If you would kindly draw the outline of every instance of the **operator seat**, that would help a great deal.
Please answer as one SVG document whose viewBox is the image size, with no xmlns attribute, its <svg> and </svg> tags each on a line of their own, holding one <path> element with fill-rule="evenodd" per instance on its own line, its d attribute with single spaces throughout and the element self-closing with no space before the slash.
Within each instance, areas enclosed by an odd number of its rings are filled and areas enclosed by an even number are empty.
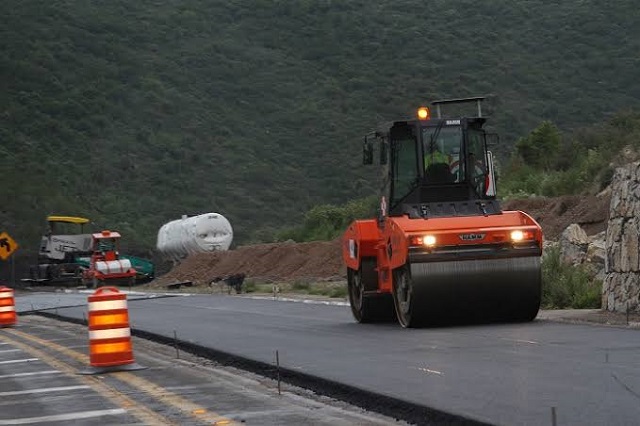
<svg viewBox="0 0 640 426">
<path fill-rule="evenodd" d="M 455 182 L 455 177 L 451 174 L 450 169 L 448 164 L 444 163 L 433 163 L 428 166 L 425 172 L 424 177 L 424 183 L 436 183 L 440 184 L 445 183 L 451 183 Z"/>
</svg>

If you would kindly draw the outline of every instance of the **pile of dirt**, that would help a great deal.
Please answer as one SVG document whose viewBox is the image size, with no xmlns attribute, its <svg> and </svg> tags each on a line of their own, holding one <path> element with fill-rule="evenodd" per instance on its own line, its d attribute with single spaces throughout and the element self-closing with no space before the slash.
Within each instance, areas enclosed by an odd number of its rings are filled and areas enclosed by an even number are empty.
<svg viewBox="0 0 640 426">
<path fill-rule="evenodd" d="M 346 270 L 341 257 L 340 239 L 332 241 L 301 243 L 291 242 L 245 246 L 226 252 L 204 253 L 187 258 L 168 273 L 157 279 L 151 286 L 158 287 L 177 282 L 190 281 L 197 285 L 207 285 L 217 277 L 225 277 L 233 274 L 244 273 L 248 279 L 264 282 L 292 282 L 298 280 L 345 280 Z M 606 195 L 600 196 L 568 196 L 552 198 L 540 197 L 507 201 L 503 203 L 504 210 L 521 210 L 528 213 L 542 225 L 546 240 L 556 240 L 565 228 L 572 223 L 578 223 L 590 236 L 606 229 L 610 197 Z"/>
<path fill-rule="evenodd" d="M 190 281 L 197 285 L 207 285 L 218 277 L 226 277 L 233 274 L 244 273 L 248 278 L 263 282 L 291 282 L 297 280 L 340 280 L 345 278 L 346 272 L 342 262 L 340 240 L 336 239 L 332 241 L 323 241 L 304 243 L 298 243 L 290 242 L 244 246 L 225 252 L 204 253 L 191 256 L 175 267 L 168 273 L 157 279 L 154 284 L 162 285 L 173 282 Z"/>
</svg>

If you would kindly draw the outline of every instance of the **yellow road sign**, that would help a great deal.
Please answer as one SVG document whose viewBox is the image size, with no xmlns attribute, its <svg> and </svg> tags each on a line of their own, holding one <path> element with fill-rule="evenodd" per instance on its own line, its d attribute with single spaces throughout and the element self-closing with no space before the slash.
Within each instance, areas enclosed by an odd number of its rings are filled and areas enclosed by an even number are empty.
<svg viewBox="0 0 640 426">
<path fill-rule="evenodd" d="M 5 260 L 9 258 L 18 248 L 18 244 L 5 232 L 0 233 L 0 259 Z"/>
</svg>

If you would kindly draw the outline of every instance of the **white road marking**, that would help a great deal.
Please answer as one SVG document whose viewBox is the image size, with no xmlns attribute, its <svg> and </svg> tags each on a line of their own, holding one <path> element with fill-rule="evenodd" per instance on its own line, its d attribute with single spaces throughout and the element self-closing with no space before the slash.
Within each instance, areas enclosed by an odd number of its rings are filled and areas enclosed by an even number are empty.
<svg viewBox="0 0 640 426">
<path fill-rule="evenodd" d="M 0 397 L 6 396 L 10 396 L 31 394 L 42 393 L 55 392 L 75 390 L 84 389 L 89 389 L 91 386 L 83 385 L 79 385 L 75 386 L 57 387 L 47 388 L 43 388 L 28 390 L 18 391 L 0 392 Z"/>
<path fill-rule="evenodd" d="M 241 296 L 248 299 L 261 300 L 268 300 L 279 301 L 300 303 L 313 304 L 331 305 L 338 306 L 348 306 L 351 305 L 347 302 L 331 300 L 327 300 L 301 299 L 282 297 L 279 296 L 275 298 L 272 296 Z"/>
<path fill-rule="evenodd" d="M 434 374 L 442 376 L 445 375 L 441 372 L 436 370 L 432 370 L 427 368 L 418 368 L 418 370 L 422 371 L 427 373 Z"/>
<path fill-rule="evenodd" d="M 3 353 L 18 352 L 22 350 L 18 349 L 10 349 L 8 350 L 0 350 L 0 354 Z"/>
<path fill-rule="evenodd" d="M 537 345 L 540 343 L 535 341 L 521 340 L 516 340 L 516 342 Z"/>
<path fill-rule="evenodd" d="M 80 412 L 38 417 L 24 418 L 18 419 L 0 420 L 0 425 L 10 425 L 29 424 L 46 422 L 67 421 L 113 415 L 119 415 L 127 413 L 125 409 L 111 409 L 107 410 L 97 410 Z"/>
<path fill-rule="evenodd" d="M 53 374 L 59 374 L 62 372 L 58 370 L 46 370 L 44 371 L 35 372 L 23 373 L 19 373 L 3 375 L 0 375 L 0 379 L 9 378 L 21 377 L 30 376 L 40 375 Z"/>
<path fill-rule="evenodd" d="M 504 340 L 517 343 L 522 343 L 536 345 L 540 344 L 539 342 L 527 340 L 518 339 L 502 338 Z"/>
<path fill-rule="evenodd" d="M 4 361 L 0 361 L 0 364 L 8 364 L 17 363 L 28 362 L 39 361 L 39 359 L 37 358 L 28 358 L 26 359 L 10 360 Z"/>
</svg>

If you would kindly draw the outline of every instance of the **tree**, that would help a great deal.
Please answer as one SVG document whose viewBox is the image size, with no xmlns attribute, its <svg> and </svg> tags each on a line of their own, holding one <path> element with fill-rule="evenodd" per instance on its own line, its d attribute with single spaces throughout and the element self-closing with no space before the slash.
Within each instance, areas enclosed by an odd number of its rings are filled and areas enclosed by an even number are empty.
<svg viewBox="0 0 640 426">
<path fill-rule="evenodd" d="M 552 123 L 548 121 L 544 121 L 527 136 L 519 139 L 516 143 L 516 149 L 517 153 L 527 165 L 538 169 L 551 170 L 555 164 L 555 159 L 561 146 L 561 135 L 557 127 Z"/>
</svg>

